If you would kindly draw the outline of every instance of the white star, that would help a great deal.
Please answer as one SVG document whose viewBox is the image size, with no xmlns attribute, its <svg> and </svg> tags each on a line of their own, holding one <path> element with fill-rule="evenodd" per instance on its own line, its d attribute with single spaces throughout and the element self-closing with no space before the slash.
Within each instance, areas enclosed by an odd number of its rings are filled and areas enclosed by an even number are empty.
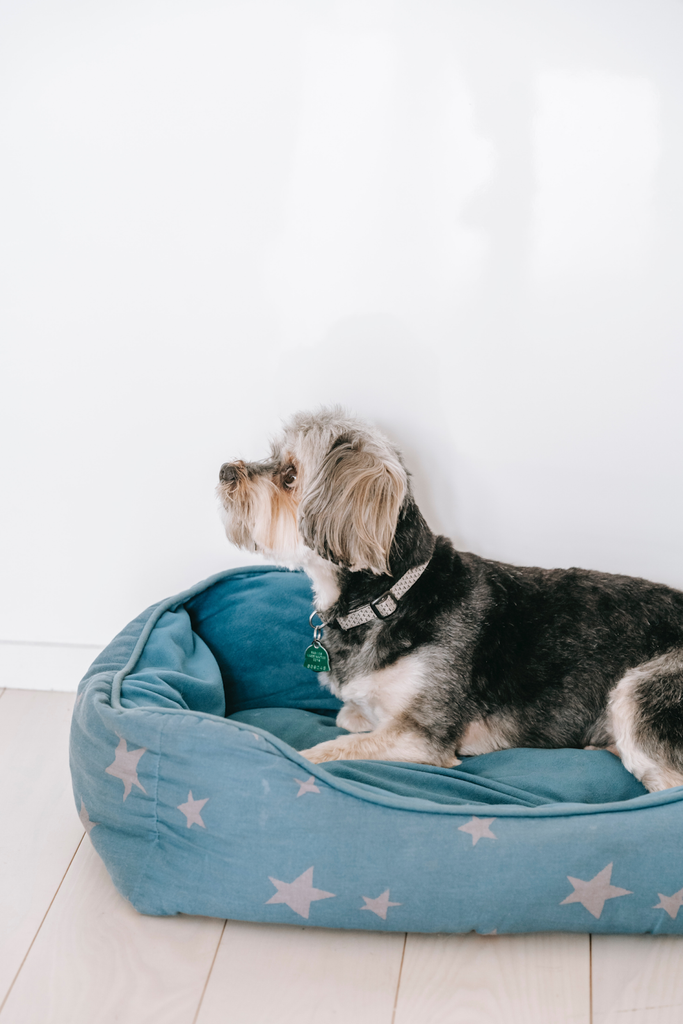
<svg viewBox="0 0 683 1024">
<path fill-rule="evenodd" d="M 313 887 L 312 883 L 314 867 L 312 866 L 291 883 L 286 883 L 269 876 L 269 880 L 279 890 L 265 903 L 269 904 L 278 903 L 284 903 L 301 916 L 307 919 L 309 916 L 310 902 L 334 897 L 336 895 Z"/>
<path fill-rule="evenodd" d="M 300 787 L 297 794 L 297 798 L 306 793 L 320 793 L 320 789 L 315 784 L 315 777 L 311 775 L 305 782 L 295 777 L 294 781 L 298 783 Z"/>
<path fill-rule="evenodd" d="M 632 893 L 628 890 L 614 886 L 610 884 L 613 863 L 610 863 L 590 881 L 585 881 L 567 876 L 575 891 L 563 900 L 560 905 L 575 903 L 581 903 L 595 918 L 599 919 L 603 910 L 605 901 Z"/>
<path fill-rule="evenodd" d="M 658 892 L 660 902 L 652 909 L 664 909 L 672 919 L 676 919 L 678 911 L 683 903 L 683 888 L 676 893 L 668 897 Z"/>
<path fill-rule="evenodd" d="M 206 827 L 201 817 L 200 811 L 207 802 L 209 798 L 198 800 L 193 799 L 192 791 L 190 790 L 188 796 L 188 801 L 176 807 L 187 817 L 187 828 L 191 828 L 192 824 L 196 824 L 204 828 Z"/>
<path fill-rule="evenodd" d="M 489 818 L 483 819 L 473 816 L 470 822 L 462 826 L 459 826 L 458 830 L 468 833 L 472 836 L 472 844 L 474 847 L 481 838 L 498 839 L 491 831 L 489 827 L 496 818 Z"/>
<path fill-rule="evenodd" d="M 135 785 L 145 793 L 144 787 L 140 784 L 137 774 L 137 768 L 139 760 L 146 751 L 146 748 L 140 748 L 128 752 L 126 740 L 121 737 L 115 753 L 115 761 L 104 770 L 107 773 L 124 781 L 124 802 L 131 791 L 132 785 Z"/>
<path fill-rule="evenodd" d="M 89 819 L 89 814 L 84 804 L 83 800 L 81 800 L 81 809 L 79 815 L 82 824 L 87 834 L 90 834 L 91 830 L 101 823 L 93 822 Z"/>
<path fill-rule="evenodd" d="M 386 889 L 379 897 L 372 899 L 362 895 L 366 905 L 360 908 L 361 912 L 367 910 L 371 911 L 384 920 L 386 920 L 388 908 L 394 906 L 400 906 L 400 903 L 389 901 L 390 890 Z"/>
</svg>

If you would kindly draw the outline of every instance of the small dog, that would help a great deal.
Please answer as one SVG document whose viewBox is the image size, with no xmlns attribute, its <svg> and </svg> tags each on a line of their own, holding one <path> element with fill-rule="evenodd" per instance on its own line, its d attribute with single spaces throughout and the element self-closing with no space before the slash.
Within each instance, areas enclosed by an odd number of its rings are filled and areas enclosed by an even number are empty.
<svg viewBox="0 0 683 1024">
<path fill-rule="evenodd" d="M 409 477 L 398 450 L 381 432 L 336 408 L 294 416 L 264 462 L 226 462 L 220 469 L 218 492 L 228 539 L 245 550 L 258 551 L 289 567 L 302 567 L 311 578 L 330 666 L 318 679 L 344 702 L 336 723 L 351 733 L 301 752 L 316 764 L 341 758 L 420 762 L 445 767 L 460 764 L 457 755 L 474 755 L 512 747 L 610 748 L 651 792 L 683 784 L 683 592 L 639 579 L 578 569 L 520 568 L 456 551 L 448 538 L 431 533 L 412 496 Z"/>
</svg>

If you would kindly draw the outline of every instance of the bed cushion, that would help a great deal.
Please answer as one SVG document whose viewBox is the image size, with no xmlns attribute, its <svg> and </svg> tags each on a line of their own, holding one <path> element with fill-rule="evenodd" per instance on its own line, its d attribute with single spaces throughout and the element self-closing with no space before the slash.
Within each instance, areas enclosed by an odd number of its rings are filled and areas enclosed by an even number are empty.
<svg viewBox="0 0 683 1024">
<path fill-rule="evenodd" d="M 509 750 L 465 759 L 457 769 L 383 762 L 309 763 L 297 751 L 341 733 L 333 720 L 339 704 L 301 664 L 310 635 L 311 590 L 304 574 L 257 566 L 225 572 L 143 612 L 98 657 L 79 686 L 71 733 L 71 763 L 77 811 L 119 891 L 141 912 L 158 915 L 186 913 L 246 920 L 399 931 L 491 933 L 545 931 L 680 933 L 683 929 L 683 860 L 683 787 L 651 795 L 607 751 Z"/>
</svg>

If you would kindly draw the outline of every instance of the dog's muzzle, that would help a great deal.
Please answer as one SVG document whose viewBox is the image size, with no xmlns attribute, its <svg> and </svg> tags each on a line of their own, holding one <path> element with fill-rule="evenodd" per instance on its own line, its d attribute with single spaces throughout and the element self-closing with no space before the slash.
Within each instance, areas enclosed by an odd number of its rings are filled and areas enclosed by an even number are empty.
<svg viewBox="0 0 683 1024">
<path fill-rule="evenodd" d="M 224 484 L 231 485 L 236 485 L 239 479 L 244 475 L 243 472 L 237 464 L 233 463 L 224 463 L 221 467 L 219 473 L 219 481 Z"/>
</svg>

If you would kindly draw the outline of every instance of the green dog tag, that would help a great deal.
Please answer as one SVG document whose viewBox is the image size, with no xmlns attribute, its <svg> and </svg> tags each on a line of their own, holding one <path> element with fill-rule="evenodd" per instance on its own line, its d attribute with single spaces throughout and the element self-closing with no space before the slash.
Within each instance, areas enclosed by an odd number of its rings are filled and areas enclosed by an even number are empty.
<svg viewBox="0 0 683 1024">
<path fill-rule="evenodd" d="M 325 648 L 319 642 L 310 645 L 305 652 L 304 667 L 315 672 L 330 672 L 330 666 L 328 654 Z"/>
</svg>

